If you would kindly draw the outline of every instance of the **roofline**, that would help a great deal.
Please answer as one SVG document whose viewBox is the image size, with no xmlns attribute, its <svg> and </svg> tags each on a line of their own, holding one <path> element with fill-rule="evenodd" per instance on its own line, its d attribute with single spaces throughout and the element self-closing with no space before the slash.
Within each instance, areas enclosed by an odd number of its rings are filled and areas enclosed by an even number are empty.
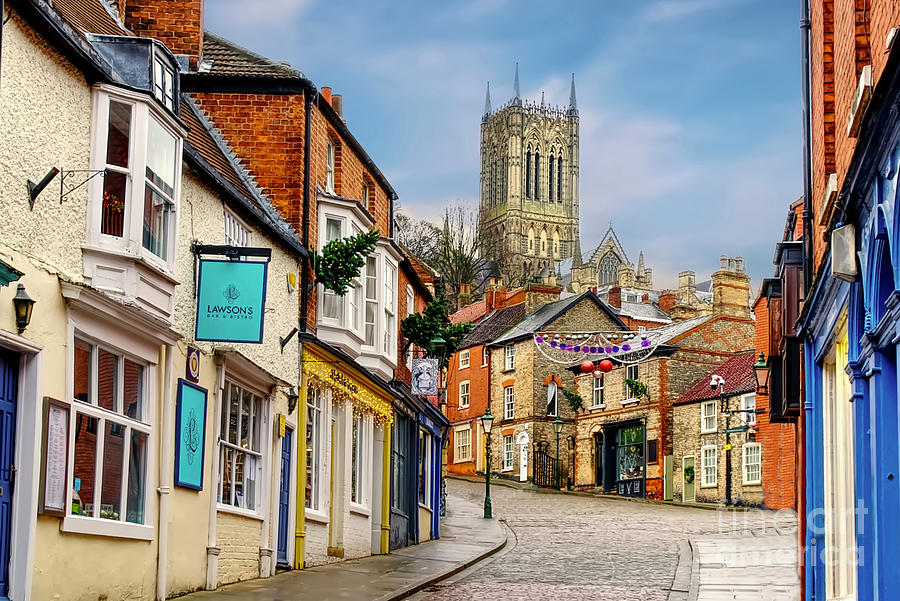
<svg viewBox="0 0 900 601">
<path fill-rule="evenodd" d="M 702 396 L 698 398 L 687 400 L 677 399 L 672 402 L 672 406 L 687 405 L 694 403 L 715 400 L 719 400 L 720 396 L 718 393 L 710 393 L 710 396 Z M 753 392 L 755 393 L 755 388 L 752 383 L 747 387 L 738 389 L 725 394 L 725 398 L 730 398 L 735 396 L 747 394 Z"/>
<path fill-rule="evenodd" d="M 429 302 L 434 299 L 431 293 L 419 277 L 414 268 L 408 256 L 404 253 L 404 258 L 400 263 L 400 267 L 406 274 L 411 284 L 418 289 L 421 295 L 426 298 L 426 302 Z"/>
</svg>

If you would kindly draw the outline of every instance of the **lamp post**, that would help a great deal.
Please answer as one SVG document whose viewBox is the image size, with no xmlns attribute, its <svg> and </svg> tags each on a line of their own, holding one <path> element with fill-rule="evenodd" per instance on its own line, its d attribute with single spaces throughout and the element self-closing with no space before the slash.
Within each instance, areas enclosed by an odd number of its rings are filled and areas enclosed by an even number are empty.
<svg viewBox="0 0 900 601">
<path fill-rule="evenodd" d="M 553 428 L 556 434 L 556 458 L 557 462 L 556 467 L 556 489 L 560 491 L 560 467 L 559 444 L 559 439 L 562 428 L 564 422 L 558 415 L 555 420 L 552 422 Z"/>
<path fill-rule="evenodd" d="M 480 418 L 482 423 L 483 428 L 486 435 L 486 458 L 485 481 L 486 484 L 484 506 L 484 519 L 492 519 L 492 511 L 490 493 L 491 446 L 491 431 L 494 419 L 490 412 L 490 407 L 488 406 L 484 415 Z"/>
<path fill-rule="evenodd" d="M 725 447 L 726 457 L 726 488 L 725 492 L 726 498 L 726 505 L 732 505 L 731 492 L 731 451 L 732 447 L 730 441 L 730 413 L 724 391 L 725 379 L 718 375 L 713 375 L 710 384 L 713 389 L 717 389 L 720 397 L 720 407 L 722 412 L 726 417 L 726 443 Z"/>
</svg>

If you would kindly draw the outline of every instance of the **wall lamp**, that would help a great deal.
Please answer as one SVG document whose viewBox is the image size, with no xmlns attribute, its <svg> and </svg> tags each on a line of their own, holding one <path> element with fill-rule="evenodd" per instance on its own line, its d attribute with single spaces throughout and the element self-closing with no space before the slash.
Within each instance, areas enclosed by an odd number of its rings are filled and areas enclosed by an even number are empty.
<svg viewBox="0 0 900 601">
<path fill-rule="evenodd" d="M 765 358 L 764 354 L 760 351 L 758 362 L 753 365 L 754 373 L 756 381 L 756 390 L 757 394 L 768 394 L 768 384 L 770 368 Z"/>
<path fill-rule="evenodd" d="M 34 205 L 37 198 L 41 193 L 60 171 L 57 167 L 52 167 L 42 179 L 37 183 L 32 182 L 29 178 L 27 181 L 27 185 L 30 209 L 33 210 Z"/>
<path fill-rule="evenodd" d="M 20 283 L 17 288 L 17 292 L 13 299 L 17 327 L 19 335 L 27 328 L 30 322 L 35 301 L 29 297 L 25 289 L 24 285 Z"/>
<path fill-rule="evenodd" d="M 287 393 L 288 405 L 288 414 L 291 414 L 297 406 L 299 398 L 299 394 L 296 387 L 290 387 Z"/>
</svg>

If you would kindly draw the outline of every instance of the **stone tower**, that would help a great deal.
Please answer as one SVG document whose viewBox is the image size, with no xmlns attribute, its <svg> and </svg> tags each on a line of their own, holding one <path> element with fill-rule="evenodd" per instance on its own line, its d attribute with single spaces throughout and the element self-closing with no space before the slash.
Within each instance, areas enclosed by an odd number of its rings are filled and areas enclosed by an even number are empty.
<svg viewBox="0 0 900 601">
<path fill-rule="evenodd" d="M 523 101 L 520 94 L 518 69 L 516 65 L 513 98 L 494 112 L 491 107 L 489 86 L 481 125 L 480 224 L 482 233 L 492 241 L 491 252 L 500 260 L 504 274 L 510 281 L 523 284 L 533 279 L 544 267 L 555 272 L 558 262 L 572 257 L 580 264 L 578 179 L 579 173 L 579 123 L 573 74 L 568 108 L 550 107 L 542 99 L 540 103 Z"/>
</svg>

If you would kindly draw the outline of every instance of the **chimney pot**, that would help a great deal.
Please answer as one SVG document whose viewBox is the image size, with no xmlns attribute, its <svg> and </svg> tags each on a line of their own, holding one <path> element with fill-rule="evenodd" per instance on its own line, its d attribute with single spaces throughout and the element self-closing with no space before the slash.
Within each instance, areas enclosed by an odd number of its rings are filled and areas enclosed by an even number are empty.
<svg viewBox="0 0 900 601">
<path fill-rule="evenodd" d="M 338 94 L 332 94 L 332 105 L 335 111 L 339 117 L 343 118 L 342 113 L 342 95 Z"/>
<path fill-rule="evenodd" d="M 728 259 L 727 255 L 722 254 L 724 255 L 720 255 L 720 269 L 723 270 L 727 269 Z"/>
<path fill-rule="evenodd" d="M 323 99 L 330 105 L 332 104 L 332 87 L 322 87 L 320 94 Z"/>
</svg>

